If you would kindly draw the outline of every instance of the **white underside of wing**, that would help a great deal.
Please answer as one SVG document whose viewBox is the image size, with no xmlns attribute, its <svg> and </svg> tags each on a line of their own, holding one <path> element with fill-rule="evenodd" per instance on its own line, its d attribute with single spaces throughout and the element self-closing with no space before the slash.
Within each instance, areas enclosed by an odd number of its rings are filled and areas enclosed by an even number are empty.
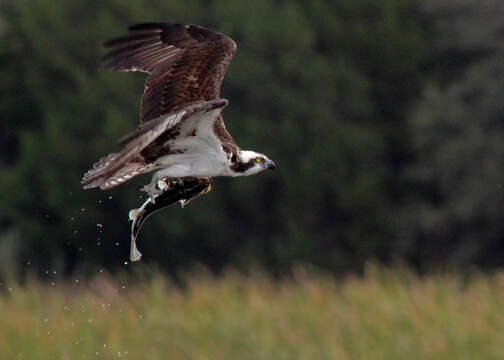
<svg viewBox="0 0 504 360">
<path fill-rule="evenodd" d="M 202 112 L 196 113 L 189 118 L 185 120 L 179 135 L 175 139 L 171 139 L 166 143 L 172 151 L 180 151 L 180 154 L 172 154 L 159 158 L 156 162 L 156 167 L 162 168 L 158 171 L 158 176 L 169 177 L 184 177 L 188 176 L 201 177 L 228 176 L 232 175 L 230 168 L 230 160 L 222 148 L 222 144 L 215 134 L 213 128 L 215 122 L 222 112 L 222 108 L 218 108 L 207 112 Z M 191 134 L 195 131 L 195 135 Z"/>
</svg>

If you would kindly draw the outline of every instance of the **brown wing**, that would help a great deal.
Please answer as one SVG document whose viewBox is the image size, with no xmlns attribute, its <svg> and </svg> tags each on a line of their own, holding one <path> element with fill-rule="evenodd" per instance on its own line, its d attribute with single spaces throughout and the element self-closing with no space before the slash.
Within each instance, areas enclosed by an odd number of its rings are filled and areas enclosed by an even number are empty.
<svg viewBox="0 0 504 360">
<path fill-rule="evenodd" d="M 129 35 L 112 40 L 104 45 L 112 50 L 102 58 L 102 67 L 117 71 L 142 71 L 150 74 L 146 82 L 140 112 L 142 123 L 155 119 L 162 115 L 176 111 L 192 102 L 200 100 L 206 101 L 219 98 L 221 82 L 236 50 L 236 43 L 227 36 L 196 25 L 153 23 L 147 23 L 131 26 Z"/>
<path fill-rule="evenodd" d="M 192 116 L 198 113 L 204 113 L 218 108 L 222 109 L 227 106 L 228 101 L 224 99 L 219 99 L 206 102 L 200 102 L 189 105 L 180 110 L 173 113 L 169 116 L 152 121 L 146 130 L 140 126 L 136 133 L 131 135 L 124 149 L 120 152 L 107 155 L 94 164 L 93 168 L 85 173 L 81 183 L 85 189 L 96 187 L 103 189 L 111 188 L 131 179 L 140 174 L 151 171 L 155 169 L 157 157 L 170 154 L 170 149 L 165 146 L 166 141 L 180 135 L 180 127 L 187 121 L 191 121 Z"/>
</svg>

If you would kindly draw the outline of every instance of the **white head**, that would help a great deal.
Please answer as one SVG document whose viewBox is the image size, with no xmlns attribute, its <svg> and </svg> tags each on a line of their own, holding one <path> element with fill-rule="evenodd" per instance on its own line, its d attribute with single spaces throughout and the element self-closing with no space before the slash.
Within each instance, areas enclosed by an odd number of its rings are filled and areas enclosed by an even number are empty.
<svg viewBox="0 0 504 360">
<path fill-rule="evenodd" d="M 270 159 L 266 155 L 252 151 L 246 150 L 240 150 L 237 157 L 231 166 L 231 170 L 235 173 L 235 176 L 246 176 L 256 174 L 264 170 L 269 169 L 275 169 L 275 163 Z"/>
</svg>

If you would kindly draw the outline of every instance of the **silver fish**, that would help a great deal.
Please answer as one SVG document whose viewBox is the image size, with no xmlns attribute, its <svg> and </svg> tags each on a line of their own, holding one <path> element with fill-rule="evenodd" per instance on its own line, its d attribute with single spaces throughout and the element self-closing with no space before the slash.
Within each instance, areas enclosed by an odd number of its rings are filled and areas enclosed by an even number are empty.
<svg viewBox="0 0 504 360">
<path fill-rule="evenodd" d="M 177 202 L 181 203 L 182 207 L 194 198 L 207 193 L 211 190 L 211 180 L 208 178 L 182 178 L 177 180 L 169 179 L 171 180 L 163 179 L 158 182 L 158 188 L 163 191 L 159 194 L 149 198 L 144 202 L 140 208 L 130 210 L 128 219 L 132 220 L 131 235 L 131 242 L 130 257 L 131 261 L 137 261 L 141 259 L 142 255 L 137 248 L 136 243 L 142 225 L 149 216 L 162 209 L 172 205 Z"/>
</svg>

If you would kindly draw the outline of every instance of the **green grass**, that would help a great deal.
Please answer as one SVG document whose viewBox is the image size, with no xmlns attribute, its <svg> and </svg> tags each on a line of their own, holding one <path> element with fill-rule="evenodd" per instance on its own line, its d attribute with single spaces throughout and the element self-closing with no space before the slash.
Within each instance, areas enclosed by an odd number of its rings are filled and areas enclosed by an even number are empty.
<svg viewBox="0 0 504 360">
<path fill-rule="evenodd" d="M 0 296 L 0 359 L 150 359 L 374 359 L 504 359 L 504 274 L 474 275 L 464 280 L 454 275 L 436 275 L 420 278 L 408 272 L 371 268 L 363 277 L 348 277 L 339 281 L 322 275 L 310 275 L 301 271 L 294 279 L 275 282 L 260 274 L 247 277 L 231 272 L 217 279 L 205 274 L 190 275 L 185 291 L 175 287 L 161 276 L 123 288 L 124 281 L 102 276 L 84 284 L 58 282 L 54 285 L 32 281 L 23 286 L 6 285 L 5 296 Z"/>
</svg>

